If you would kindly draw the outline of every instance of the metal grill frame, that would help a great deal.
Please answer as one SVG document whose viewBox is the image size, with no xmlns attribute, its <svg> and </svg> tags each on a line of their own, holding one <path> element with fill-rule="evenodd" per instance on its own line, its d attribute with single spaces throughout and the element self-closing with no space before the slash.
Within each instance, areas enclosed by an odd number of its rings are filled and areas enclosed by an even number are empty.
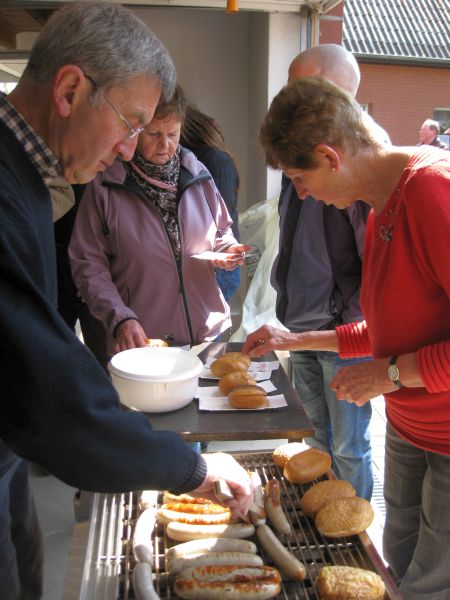
<svg viewBox="0 0 450 600">
<path fill-rule="evenodd" d="M 369 537 L 365 532 L 360 535 L 335 539 L 323 537 L 315 527 L 313 520 L 303 515 L 299 506 L 300 498 L 315 481 L 304 485 L 291 483 L 284 478 L 282 472 L 272 460 L 270 451 L 262 452 L 236 452 L 232 454 L 245 469 L 259 472 L 263 486 L 269 479 L 278 479 L 281 484 L 283 509 L 295 533 L 288 535 L 277 534 L 289 551 L 305 564 L 308 574 L 304 582 L 293 581 L 283 577 L 282 590 L 276 600 L 320 600 L 314 581 L 321 568 L 326 565 L 345 565 L 373 570 L 380 574 L 386 585 L 386 600 L 401 600 L 401 596 Z M 139 492 L 123 494 L 94 494 L 79 591 L 76 595 L 64 594 L 64 600 L 75 598 L 82 600 L 131 600 L 135 597 L 132 589 L 131 574 L 135 564 L 132 548 L 132 538 L 134 525 L 139 515 Z M 166 537 L 164 525 L 156 524 L 153 537 L 154 559 L 153 569 L 155 589 L 162 599 L 173 600 L 179 598 L 173 591 L 173 586 L 166 569 L 165 550 L 176 543 Z M 258 546 L 258 552 L 268 566 L 274 564 L 260 547 L 258 541 L 254 539 Z M 162 500 L 162 492 L 158 497 L 158 506 Z"/>
</svg>

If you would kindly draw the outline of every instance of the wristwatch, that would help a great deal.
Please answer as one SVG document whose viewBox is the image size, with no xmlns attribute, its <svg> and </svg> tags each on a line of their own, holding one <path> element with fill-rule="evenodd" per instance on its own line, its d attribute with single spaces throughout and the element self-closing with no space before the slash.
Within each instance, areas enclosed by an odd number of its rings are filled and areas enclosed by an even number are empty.
<svg viewBox="0 0 450 600">
<path fill-rule="evenodd" d="M 392 356 L 389 361 L 388 371 L 388 375 L 390 379 L 396 386 L 400 388 L 403 387 L 400 381 L 399 376 L 400 376 L 398 367 L 397 366 L 397 356 Z"/>
</svg>

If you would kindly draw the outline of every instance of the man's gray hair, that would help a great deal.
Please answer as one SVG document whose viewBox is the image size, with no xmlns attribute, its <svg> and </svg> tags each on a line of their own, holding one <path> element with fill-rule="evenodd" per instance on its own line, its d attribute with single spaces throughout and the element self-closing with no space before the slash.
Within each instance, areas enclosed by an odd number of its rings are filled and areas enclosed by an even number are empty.
<svg viewBox="0 0 450 600">
<path fill-rule="evenodd" d="M 115 85 L 123 85 L 138 76 L 149 75 L 160 81 L 162 89 L 161 97 L 167 99 L 171 97 L 175 89 L 176 79 L 175 68 L 167 50 L 157 37 L 152 33 L 145 23 L 129 10 L 118 4 L 113 4 L 107 1 L 88 1 L 84 0 L 67 5 L 55 12 L 41 31 L 32 48 L 28 64 L 24 74 L 36 83 L 48 84 L 63 65 L 70 64 L 76 65 L 95 80 L 99 88 L 108 88 Z"/>
<path fill-rule="evenodd" d="M 423 125 L 427 126 L 434 131 L 435 131 L 436 134 L 439 134 L 440 127 L 439 122 L 432 119 L 426 119 L 423 124 Z"/>
</svg>

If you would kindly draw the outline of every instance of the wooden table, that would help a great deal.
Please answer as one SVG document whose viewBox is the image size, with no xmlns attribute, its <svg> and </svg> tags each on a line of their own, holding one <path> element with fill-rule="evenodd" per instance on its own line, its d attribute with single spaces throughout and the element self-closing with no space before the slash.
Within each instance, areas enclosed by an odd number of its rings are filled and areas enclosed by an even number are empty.
<svg viewBox="0 0 450 600">
<path fill-rule="evenodd" d="M 148 413 L 148 418 L 155 430 L 169 430 L 179 433 L 185 441 L 228 441 L 274 439 L 288 439 L 292 441 L 298 441 L 306 437 L 314 435 L 314 430 L 300 402 L 298 394 L 292 387 L 285 373 L 284 369 L 280 366 L 277 370 L 272 372 L 271 380 L 278 392 L 284 394 L 287 402 L 287 407 L 269 410 L 221 412 L 213 412 L 199 411 L 197 399 L 185 407 L 179 410 L 167 413 Z M 240 351 L 242 343 L 213 343 L 198 355 L 204 363 L 209 356 L 219 356 L 225 352 L 232 351 Z M 217 385 L 217 381 L 200 380 L 200 386 Z M 276 354 L 265 355 L 262 360 L 277 360 Z"/>
</svg>

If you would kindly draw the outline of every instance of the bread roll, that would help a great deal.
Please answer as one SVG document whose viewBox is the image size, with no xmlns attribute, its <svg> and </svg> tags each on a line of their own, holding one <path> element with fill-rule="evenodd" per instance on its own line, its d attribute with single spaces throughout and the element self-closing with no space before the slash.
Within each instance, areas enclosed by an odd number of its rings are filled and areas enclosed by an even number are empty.
<svg viewBox="0 0 450 600">
<path fill-rule="evenodd" d="M 372 523 L 374 517 L 374 513 L 370 504 L 366 499 L 357 496 L 349 498 L 341 498 L 327 504 L 317 512 L 315 519 L 315 524 L 320 533 L 326 536 L 334 538 L 355 535 L 361 533 Z"/>
<path fill-rule="evenodd" d="M 286 463 L 283 472 L 284 476 L 291 482 L 296 483 L 307 483 L 322 476 L 328 472 L 331 466 L 331 458 L 329 454 L 314 448 L 309 449 L 294 455 Z"/>
<path fill-rule="evenodd" d="M 233 408 L 242 409 L 251 409 L 260 408 L 267 405 L 267 395 L 265 391 L 262 387 L 255 385 L 241 385 L 232 389 L 228 395 L 229 402 Z"/>
<path fill-rule="evenodd" d="M 340 498 L 356 496 L 356 492 L 352 485 L 348 482 L 343 480 L 325 480 L 317 483 L 307 490 L 300 501 L 300 507 L 304 514 L 309 517 L 314 517 L 319 510 L 331 502 Z"/>
<path fill-rule="evenodd" d="M 301 442 L 293 442 L 289 443 L 283 444 L 274 449 L 272 454 L 272 458 L 274 462 L 278 467 L 283 468 L 288 460 L 294 455 L 304 451 L 310 448 L 305 443 Z"/>
<path fill-rule="evenodd" d="M 225 395 L 228 395 L 231 390 L 235 387 L 239 385 L 249 384 L 256 385 L 256 380 L 249 373 L 242 371 L 235 372 L 229 373 L 220 379 L 218 386 L 220 391 Z"/>
<path fill-rule="evenodd" d="M 222 378 L 225 375 L 232 372 L 242 371 L 247 372 L 251 361 L 250 357 L 239 352 L 229 352 L 212 362 L 210 367 L 212 374 L 216 377 Z"/>
<path fill-rule="evenodd" d="M 385 586 L 381 577 L 377 574 L 371 571 L 359 568 L 343 566 L 326 566 L 321 569 L 319 576 L 316 579 L 316 586 L 319 592 L 321 600 L 383 600 L 385 592 Z"/>
<path fill-rule="evenodd" d="M 168 345 L 167 341 L 160 339 L 151 339 L 147 338 L 146 343 L 147 346 L 150 347 L 167 347 Z"/>
</svg>

